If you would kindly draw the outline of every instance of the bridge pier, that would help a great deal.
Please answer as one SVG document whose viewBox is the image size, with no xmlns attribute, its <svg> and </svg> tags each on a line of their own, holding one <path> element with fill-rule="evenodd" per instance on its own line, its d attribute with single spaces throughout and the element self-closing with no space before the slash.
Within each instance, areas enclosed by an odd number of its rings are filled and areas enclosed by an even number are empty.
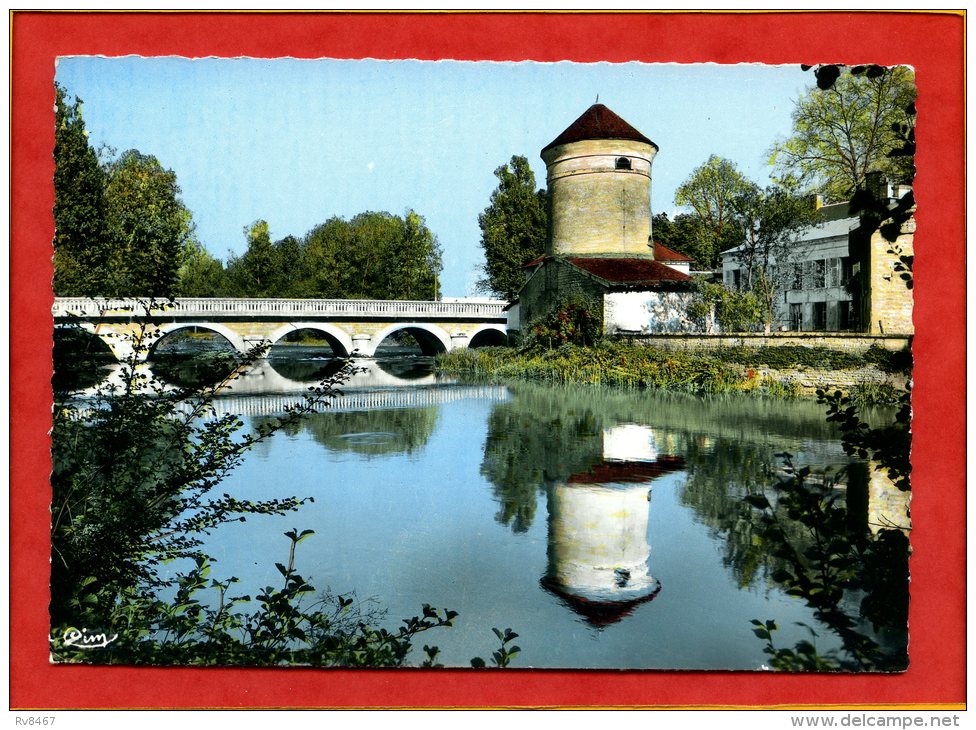
<svg viewBox="0 0 976 730">
<path fill-rule="evenodd" d="M 372 343 L 372 338 L 366 334 L 354 334 L 352 337 L 352 350 L 358 357 L 367 357 L 372 358 L 375 353 L 375 347 Z"/>
</svg>

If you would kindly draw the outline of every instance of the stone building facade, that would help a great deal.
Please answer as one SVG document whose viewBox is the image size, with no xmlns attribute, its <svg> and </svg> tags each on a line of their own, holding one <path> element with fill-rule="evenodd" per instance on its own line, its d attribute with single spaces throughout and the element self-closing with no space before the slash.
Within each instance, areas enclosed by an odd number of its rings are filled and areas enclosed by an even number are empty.
<svg viewBox="0 0 976 730">
<path fill-rule="evenodd" d="M 774 278 L 778 289 L 773 307 L 773 329 L 779 331 L 851 331 L 857 328 L 852 294 L 849 289 L 852 267 L 849 246 L 850 232 L 859 225 L 858 218 L 849 216 L 849 204 L 845 203 L 820 208 L 820 223 L 800 231 L 789 250 L 789 259 L 774 261 Z M 726 288 L 740 290 L 747 277 L 746 263 L 740 246 L 722 253 L 722 278 Z"/>
<path fill-rule="evenodd" d="M 860 331 L 877 335 L 910 334 L 914 332 L 912 291 L 896 269 L 900 256 L 913 256 L 915 221 L 913 216 L 900 226 L 899 234 L 895 242 L 888 241 L 881 233 L 881 227 L 890 221 L 882 221 L 880 225 L 870 221 L 864 221 L 851 231 L 849 244 L 852 263 L 852 279 L 850 284 L 855 302 L 854 311 Z"/>
</svg>

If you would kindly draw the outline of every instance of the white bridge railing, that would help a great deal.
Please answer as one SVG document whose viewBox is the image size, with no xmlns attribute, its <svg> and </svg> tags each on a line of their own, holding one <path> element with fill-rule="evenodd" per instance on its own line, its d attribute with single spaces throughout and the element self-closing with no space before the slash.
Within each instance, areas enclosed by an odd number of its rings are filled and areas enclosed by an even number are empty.
<svg viewBox="0 0 976 730">
<path fill-rule="evenodd" d="M 463 317 L 477 319 L 496 320 L 505 318 L 506 301 L 418 301 L 360 300 L 207 298 L 185 298 L 174 300 L 100 299 L 77 297 L 58 297 L 52 309 L 55 320 L 75 317 L 92 318 L 128 316 L 136 318 L 148 316 L 185 318 L 254 317 L 279 317 L 283 319 L 298 319 L 340 317 L 385 317 L 431 319 Z"/>
</svg>

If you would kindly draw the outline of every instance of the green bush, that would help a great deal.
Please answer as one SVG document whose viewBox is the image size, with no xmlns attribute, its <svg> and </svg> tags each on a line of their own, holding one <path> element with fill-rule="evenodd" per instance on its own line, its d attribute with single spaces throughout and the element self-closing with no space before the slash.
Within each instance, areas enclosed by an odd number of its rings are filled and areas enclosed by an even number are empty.
<svg viewBox="0 0 976 730">
<path fill-rule="evenodd" d="M 763 308 L 759 299 L 754 293 L 733 291 L 720 284 L 711 282 L 701 277 L 695 277 L 693 285 L 693 294 L 686 313 L 701 329 L 705 330 L 708 317 L 714 312 L 716 320 L 723 332 L 750 332 L 763 328 Z"/>
<path fill-rule="evenodd" d="M 574 295 L 565 298 L 554 304 L 548 313 L 532 322 L 530 326 L 530 339 L 527 346 L 537 348 L 552 348 L 569 344 L 581 346 L 591 346 L 602 334 L 602 320 L 599 307 L 593 300 L 582 295 Z"/>
</svg>

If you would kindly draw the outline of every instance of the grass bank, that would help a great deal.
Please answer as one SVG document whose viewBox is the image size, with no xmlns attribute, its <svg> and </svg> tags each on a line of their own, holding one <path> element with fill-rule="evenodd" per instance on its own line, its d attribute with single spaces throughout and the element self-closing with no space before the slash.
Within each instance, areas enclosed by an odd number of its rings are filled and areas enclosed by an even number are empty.
<svg viewBox="0 0 976 730">
<path fill-rule="evenodd" d="M 471 350 L 457 350 L 438 357 L 436 367 L 440 372 L 471 378 L 498 381 L 523 380 L 550 383 L 568 383 L 633 387 L 705 394 L 714 393 L 748 392 L 779 397 L 795 397 L 815 394 L 817 388 L 839 388 L 848 392 L 863 404 L 883 404 L 896 393 L 910 368 L 910 353 L 870 352 L 862 356 L 832 351 L 824 348 L 783 347 L 751 348 L 728 348 L 701 353 L 666 351 L 635 343 L 605 340 L 590 347 L 567 345 L 552 349 L 487 348 Z"/>
<path fill-rule="evenodd" d="M 485 348 L 470 350 L 456 350 L 438 357 L 435 365 L 440 372 L 488 380 L 527 380 L 550 383 L 569 383 L 661 389 L 697 393 L 723 393 L 749 391 L 765 392 L 780 396 L 791 396 L 799 393 L 790 385 L 764 378 L 756 371 L 734 363 L 726 363 L 711 357 L 662 351 L 638 345 L 605 341 L 590 347 L 567 345 L 551 350 L 520 350 L 509 348 Z"/>
</svg>

